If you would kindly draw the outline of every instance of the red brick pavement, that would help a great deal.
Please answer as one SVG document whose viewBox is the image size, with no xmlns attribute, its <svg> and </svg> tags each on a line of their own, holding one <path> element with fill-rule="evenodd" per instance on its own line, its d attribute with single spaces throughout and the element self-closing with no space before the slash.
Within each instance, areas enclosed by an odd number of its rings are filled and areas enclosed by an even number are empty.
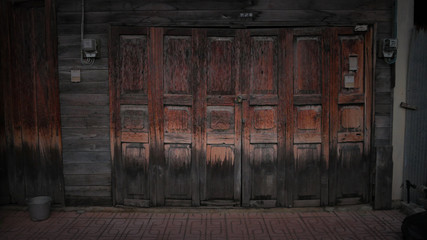
<svg viewBox="0 0 427 240">
<path fill-rule="evenodd" d="M 139 209 L 134 211 L 124 210 L 84 211 L 52 211 L 50 218 L 44 221 L 36 222 L 31 221 L 28 211 L 0 208 L 0 239 L 11 239 L 15 240 L 26 239 L 98 239 L 104 240 L 127 239 L 227 239 L 366 239 L 401 239 L 400 225 L 405 216 L 397 210 L 381 211 L 346 211 L 328 212 L 319 210 L 307 212 L 283 209 L 257 210 L 250 210 L 239 209 L 235 210 L 177 209 Z"/>
</svg>

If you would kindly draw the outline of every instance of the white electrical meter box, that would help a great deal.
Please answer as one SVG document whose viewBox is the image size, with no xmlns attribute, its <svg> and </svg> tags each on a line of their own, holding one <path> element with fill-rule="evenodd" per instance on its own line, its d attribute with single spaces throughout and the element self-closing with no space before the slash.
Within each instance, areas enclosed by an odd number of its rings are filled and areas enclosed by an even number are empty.
<svg viewBox="0 0 427 240">
<path fill-rule="evenodd" d="M 82 50 L 85 51 L 96 51 L 96 46 L 97 44 L 95 39 L 83 39 L 82 44 Z"/>
<path fill-rule="evenodd" d="M 95 39 L 83 39 L 81 45 L 82 43 L 82 50 L 86 58 L 94 58 L 98 57 L 98 51 L 99 53 L 98 47 L 99 49 L 99 44 L 97 40 Z"/>
</svg>

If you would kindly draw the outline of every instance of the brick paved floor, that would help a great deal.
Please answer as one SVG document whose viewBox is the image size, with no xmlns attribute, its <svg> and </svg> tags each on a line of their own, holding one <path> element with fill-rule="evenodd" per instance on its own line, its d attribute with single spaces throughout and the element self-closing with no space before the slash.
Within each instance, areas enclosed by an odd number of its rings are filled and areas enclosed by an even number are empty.
<svg viewBox="0 0 427 240">
<path fill-rule="evenodd" d="M 400 225 L 405 216 L 397 210 L 381 211 L 341 211 L 305 210 L 299 211 L 283 209 L 257 210 L 250 210 L 239 209 L 235 210 L 179 209 L 113 210 L 101 210 L 94 211 L 86 209 L 84 211 L 58 210 L 52 211 L 50 218 L 44 221 L 38 222 L 31 221 L 27 211 L 0 208 L 0 239 L 94 239 L 110 240 L 115 239 L 231 239 L 401 239 Z"/>
</svg>

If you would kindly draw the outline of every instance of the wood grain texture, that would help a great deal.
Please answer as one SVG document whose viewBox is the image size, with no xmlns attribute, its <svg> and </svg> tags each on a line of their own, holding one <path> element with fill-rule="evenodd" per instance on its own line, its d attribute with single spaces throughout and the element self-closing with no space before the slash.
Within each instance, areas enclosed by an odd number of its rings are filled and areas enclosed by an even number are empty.
<svg viewBox="0 0 427 240">
<path fill-rule="evenodd" d="M 10 87 L 10 72 L 9 64 L 0 64 L 0 115 L 0 163 L 1 175 L 0 180 L 1 184 L 0 197 L 0 201 L 2 204 L 6 204 L 10 203 L 10 198 L 9 181 L 12 179 L 9 179 L 8 163 L 7 159 L 10 157 L 12 148 L 10 139 L 11 133 L 10 125 L 11 126 L 10 117 L 7 117 L 6 113 L 10 107 L 9 103 L 11 100 L 9 91 L 7 91 Z M 0 30 L 0 63 L 7 63 L 10 58 L 10 50 L 9 14 L 10 4 L 5 1 L 0 1 L 0 21 L 5 24 Z"/>
<path fill-rule="evenodd" d="M 17 66 L 27 66 L 22 69 L 14 68 L 2 81 L 4 85 L 4 91 L 9 92 L 4 95 L 4 104 L 13 104 L 9 107 L 5 105 L 3 112 L 7 118 L 3 124 L 9 131 L 6 136 L 8 142 L 9 154 L 4 158 L 8 163 L 8 170 L 11 202 L 23 204 L 26 198 L 38 195 L 50 195 L 56 204 L 64 204 L 62 164 L 62 152 L 59 104 L 59 93 L 57 72 L 56 25 L 55 1 L 45 1 L 42 5 L 2 5 L 2 8 L 9 12 L 5 17 L 5 22 L 8 26 L 8 33 L 2 38 L 8 48 L 4 52 L 9 56 L 3 55 L 1 61 L 8 62 Z M 6 68 L 9 65 L 3 64 Z"/>
<path fill-rule="evenodd" d="M 357 23 L 378 23 L 381 27 L 378 31 L 385 36 L 390 33 L 391 3 L 383 0 L 371 1 L 366 0 L 348 3 L 334 1 L 313 3 L 305 0 L 297 2 L 285 1 L 262 1 L 251 3 L 242 1 L 234 2 L 212 1 L 188 4 L 181 1 L 163 1 L 154 3 L 130 1 L 120 2 L 108 2 L 97 0 L 85 2 L 88 18 L 85 29 L 87 36 L 101 39 L 102 49 L 106 46 L 105 39 L 114 47 L 106 38 L 110 25 L 145 26 L 157 26 L 172 27 L 176 26 L 205 27 L 241 27 L 246 26 L 263 27 L 307 25 L 313 26 L 350 25 Z M 86 103 L 65 97 L 61 108 L 68 114 L 63 114 L 67 126 L 76 126 L 83 130 L 85 128 L 94 128 L 98 125 L 105 130 L 105 115 L 98 114 L 108 109 L 102 99 L 98 102 L 96 94 L 107 94 L 105 82 L 99 81 L 74 85 L 67 83 L 61 84 L 61 90 L 65 95 L 80 94 Z M 182 74 L 174 85 L 168 86 L 164 80 L 163 93 L 172 92 L 168 95 L 162 95 L 164 104 L 176 106 L 195 106 L 202 103 L 189 93 L 183 93 L 179 96 L 178 92 L 187 92 L 188 88 L 184 79 L 193 73 L 183 70 L 188 69 L 188 57 L 184 48 L 193 50 L 194 38 L 190 29 L 179 30 L 165 29 L 164 36 L 176 36 L 170 38 L 179 43 L 163 43 L 164 52 L 172 51 L 164 56 L 163 63 L 167 63 L 168 54 L 182 57 L 180 64 L 174 67 L 169 63 L 171 71 L 163 71 L 164 78 Z M 79 46 L 73 42 L 80 34 L 80 3 L 59 1 L 59 15 L 60 23 L 58 27 L 61 52 L 59 68 L 63 71 L 67 71 L 80 62 L 74 51 Z M 375 105 L 375 112 L 386 118 L 391 116 L 391 98 L 389 86 L 391 76 L 385 73 L 391 69 L 387 66 L 382 66 L 377 72 L 380 97 Z M 106 49 L 101 52 L 102 57 L 92 66 L 83 66 L 83 74 L 91 73 L 99 80 L 108 69 L 108 57 L 109 53 Z M 296 96 L 293 100 L 294 105 L 303 106 L 307 104 L 326 106 L 327 102 L 319 92 L 317 96 L 310 95 L 306 97 Z M 286 99 L 279 96 L 270 98 L 249 97 L 249 107 L 278 105 Z M 210 106 L 235 106 L 235 96 L 229 95 L 230 97 L 209 96 L 205 107 Z M 209 32 L 223 33 L 222 36 L 211 33 L 202 40 L 205 48 L 209 43 L 209 37 L 232 38 L 238 44 L 232 29 L 222 30 L 209 29 Z M 385 143 L 390 139 L 389 126 L 378 126 L 372 141 L 379 143 Z M 181 141 L 181 143 L 189 143 L 188 137 L 177 136 L 165 133 L 163 142 Z M 148 104 L 148 98 L 141 99 L 123 98 L 121 104 Z M 256 16 L 252 19 L 243 20 L 238 17 L 242 9 L 253 11 Z M 364 102 L 364 96 L 347 96 L 340 98 L 340 102 L 355 101 Z M 235 107 L 234 127 L 238 132 L 239 122 L 237 116 L 243 112 L 244 100 L 241 108 Z M 323 96 L 327 84 L 317 88 L 313 85 L 301 85 L 309 91 L 321 91 Z M 230 92 L 229 85 L 218 85 L 216 91 Z M 321 108 L 321 121 L 328 121 L 325 108 Z M 215 135 L 216 143 L 226 139 L 228 145 L 231 138 L 225 135 L 222 139 Z M 322 136 L 321 142 L 325 140 L 326 125 L 321 125 Z M 202 114 L 199 122 L 193 121 L 192 126 L 197 127 L 200 122 L 205 124 Z M 178 31 L 184 32 L 186 40 L 176 37 Z M 233 84 L 245 86 L 247 78 Z M 286 112 L 281 114 L 278 106 L 277 116 L 289 117 Z M 260 36 L 270 31 L 262 30 L 254 34 Z M 74 108 L 79 118 L 70 117 Z M 208 61 L 208 56 L 201 55 L 201 61 Z M 95 100 L 96 104 L 87 103 L 92 96 Z M 203 142 L 208 142 L 208 136 L 202 134 Z M 192 76 L 189 87 L 195 89 Z M 199 180 L 199 173 L 192 173 L 194 178 Z M 275 30 L 265 35 L 276 36 Z M 192 189 L 199 189 L 195 180 Z M 223 74 L 225 81 L 233 78 Z M 219 69 L 229 72 L 225 63 L 223 68 Z M 322 147 L 324 153 L 328 147 L 326 143 Z M 82 105 L 80 111 L 74 106 Z M 192 160 L 196 150 L 192 149 Z M 192 197 L 197 203 L 196 193 Z M 199 165 L 197 170 L 204 174 Z M 188 54 L 195 56 L 193 52 L 189 50 Z M 232 59 L 240 58 L 230 54 Z M 228 54 L 224 62 L 229 62 Z M 280 131 L 280 121 L 278 121 L 278 131 Z M 223 49 L 231 49 L 224 45 Z M 282 88 L 287 89 L 287 83 Z M 279 143 L 281 135 L 277 136 Z M 327 162 L 327 156 L 322 161 Z M 362 134 L 365 138 L 370 135 Z M 112 144 L 110 148 L 115 152 Z M 235 141 L 239 138 L 236 134 Z M 285 137 L 282 142 L 287 142 Z M 278 78 L 278 84 L 282 81 Z M 196 111 L 194 107 L 191 111 Z"/>
<path fill-rule="evenodd" d="M 192 206 L 200 206 L 200 201 L 206 199 L 206 174 L 205 170 L 207 157 L 206 152 L 207 148 L 206 143 L 207 138 L 206 133 L 207 126 L 205 121 L 206 117 L 207 103 L 202 100 L 206 99 L 206 91 L 207 87 L 205 71 L 202 70 L 206 68 L 206 53 L 202 50 L 206 49 L 207 42 L 206 38 L 207 34 L 205 30 L 199 31 L 194 29 L 192 32 L 192 48 L 193 76 L 192 80 L 193 84 L 193 120 L 193 134 L 192 165 L 191 172 L 192 182 Z"/>
</svg>

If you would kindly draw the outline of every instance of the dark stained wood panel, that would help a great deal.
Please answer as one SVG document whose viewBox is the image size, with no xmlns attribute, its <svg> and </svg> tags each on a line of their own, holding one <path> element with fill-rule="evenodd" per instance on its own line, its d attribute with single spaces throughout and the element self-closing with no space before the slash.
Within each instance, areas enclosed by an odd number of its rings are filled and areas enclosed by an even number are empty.
<svg viewBox="0 0 427 240">
<path fill-rule="evenodd" d="M 1 2 L 1 20 L 4 26 L 4 30 L 0 41 L 2 45 L 0 60 L 3 64 L 0 75 L 2 83 L 2 109 L 1 121 L 4 128 L 2 132 L 5 141 L 0 141 L 1 164 L 6 163 L 7 173 L 2 173 L 9 179 L 3 183 L 9 182 L 9 189 L 10 203 L 25 204 L 25 199 L 40 195 L 46 195 L 51 196 L 55 204 L 64 204 L 64 194 L 62 166 L 62 150 L 60 122 L 58 78 L 56 74 L 57 66 L 56 17 L 54 4 L 51 0 L 43 3 L 29 6 L 10 4 L 6 2 Z M 21 68 L 13 68 L 9 66 L 25 66 Z M 10 68 L 6 72 L 3 68 Z M 6 154 L 2 151 L 6 149 Z"/>
<path fill-rule="evenodd" d="M 272 200 L 276 199 L 277 193 L 277 180 L 276 176 L 277 164 L 277 144 L 253 144 L 250 149 L 251 155 L 251 167 L 252 171 L 251 176 L 251 199 L 256 200 Z"/>
<path fill-rule="evenodd" d="M 234 158 L 234 147 L 231 145 L 207 145 L 206 180 L 206 198 L 212 200 L 219 199 L 234 200 L 234 169 L 235 165 Z"/>
<path fill-rule="evenodd" d="M 124 199 L 148 200 L 150 195 L 149 192 L 149 187 L 150 182 L 148 177 L 149 175 L 149 149 L 147 144 L 133 143 L 122 143 L 122 161 L 120 164 L 124 171 L 123 175 L 117 176 L 124 179 L 124 184 L 122 187 L 125 189 L 121 189 L 124 193 Z"/>
<path fill-rule="evenodd" d="M 338 190 L 340 195 L 336 196 L 339 198 L 352 198 L 357 197 L 361 198 L 368 183 L 368 177 L 361 177 L 368 166 L 368 165 L 363 156 L 363 143 L 342 143 L 338 145 L 339 164 L 338 162 L 339 169 L 338 174 Z M 361 203 L 367 199 L 360 199 Z M 354 179 L 359 179 L 355 182 Z"/>
<path fill-rule="evenodd" d="M 321 82 L 320 82 L 322 71 L 321 42 L 318 37 L 314 36 L 314 37 L 296 37 L 294 45 L 296 45 L 295 52 L 295 62 L 294 69 L 295 73 L 294 94 L 321 94 Z"/>
<path fill-rule="evenodd" d="M 251 93 L 254 94 L 272 94 L 277 93 L 277 39 L 274 37 L 251 37 L 251 80 L 250 79 Z"/>
<path fill-rule="evenodd" d="M 343 176 L 337 174 L 348 165 L 364 162 L 366 114 L 364 90 L 360 93 L 340 92 L 342 59 L 340 43 L 331 49 L 332 44 L 346 38 L 363 39 L 363 34 L 354 35 L 350 28 L 301 28 L 282 30 L 238 30 L 194 29 L 190 32 L 186 29 L 148 28 L 147 49 L 148 76 L 147 81 L 148 96 L 133 94 L 123 97 L 118 93 L 120 116 L 120 144 L 138 144 L 149 147 L 149 162 L 148 167 L 149 197 L 143 201 L 126 197 L 123 204 L 146 206 L 179 205 L 236 205 L 264 207 L 285 206 L 317 206 L 335 202 L 346 204 L 358 198 L 361 203 L 366 201 L 364 190 L 356 189 L 359 195 L 343 192 L 339 182 Z M 349 71 L 357 71 L 354 58 L 349 58 Z M 367 168 L 362 168 L 357 174 L 367 176 Z M 143 31 L 134 30 L 135 36 L 140 36 Z M 121 34 L 128 37 L 133 35 L 125 31 Z M 359 153 L 350 149 L 356 146 Z"/>
<path fill-rule="evenodd" d="M 295 111 L 294 115 L 295 119 L 295 124 L 294 122 L 295 130 L 294 143 L 304 143 L 308 142 L 315 143 L 321 143 L 322 139 L 321 140 L 322 130 L 322 121 L 321 117 L 322 109 L 319 105 L 315 106 L 311 105 L 301 106 L 295 107 Z"/>
<path fill-rule="evenodd" d="M 369 0 L 364 0 L 352 2 L 344 2 L 336 0 L 319 2 L 314 2 L 307 0 L 298 1 L 286 0 L 278 0 L 251 2 L 245 0 L 231 1 L 233 2 L 220 0 L 206 1 L 201 2 L 197 1 L 189 3 L 183 0 L 163 0 L 154 2 L 142 2 L 134 0 L 123 2 L 105 2 L 105 0 L 96 0 L 85 3 L 85 7 L 89 12 L 98 11 L 123 11 L 146 10 L 161 10 L 165 11 L 176 10 L 210 10 L 214 9 L 218 10 L 253 9 L 258 11 L 271 9 L 280 10 L 297 10 L 301 9 L 320 10 L 367 10 L 371 9 L 376 10 L 389 10 L 393 4 L 386 0 L 379 0 L 375 1 Z M 59 1 L 59 11 L 62 12 L 68 11 L 73 12 L 78 12 L 81 8 L 80 3 L 65 1 Z"/>
<path fill-rule="evenodd" d="M 296 180 L 296 200 L 311 200 L 320 199 L 321 189 L 321 185 L 318 184 L 321 178 L 321 144 L 299 144 L 294 146 L 294 152 L 296 172 L 297 179 Z"/>
<path fill-rule="evenodd" d="M 122 94 L 147 94 L 147 36 L 125 36 L 120 37 L 120 75 Z"/>
<path fill-rule="evenodd" d="M 168 133 L 185 133 L 190 134 L 192 129 L 191 114 L 191 108 L 187 107 L 180 107 L 169 106 L 165 107 L 165 115 L 164 113 L 165 121 L 165 134 Z"/>
<path fill-rule="evenodd" d="M 222 107 L 218 106 L 208 106 L 207 109 L 207 132 L 210 133 L 234 133 L 234 123 L 235 125 L 234 116 L 234 109 L 235 108 L 226 106 Z"/>
<path fill-rule="evenodd" d="M 165 36 L 164 43 L 164 88 L 165 86 L 164 94 L 191 94 L 192 89 L 191 86 L 191 59 L 192 55 L 191 48 L 191 36 Z"/>
<path fill-rule="evenodd" d="M 234 39 L 230 37 L 210 37 L 208 40 L 208 58 L 207 62 L 208 66 L 207 81 L 207 95 L 233 95 L 235 91 L 235 72 L 236 70 L 233 63 L 235 58 L 234 49 Z"/>
<path fill-rule="evenodd" d="M 166 173 L 165 188 L 165 198 L 172 199 L 191 199 L 191 182 L 191 150 L 190 145 L 184 144 L 165 144 Z"/>
</svg>

